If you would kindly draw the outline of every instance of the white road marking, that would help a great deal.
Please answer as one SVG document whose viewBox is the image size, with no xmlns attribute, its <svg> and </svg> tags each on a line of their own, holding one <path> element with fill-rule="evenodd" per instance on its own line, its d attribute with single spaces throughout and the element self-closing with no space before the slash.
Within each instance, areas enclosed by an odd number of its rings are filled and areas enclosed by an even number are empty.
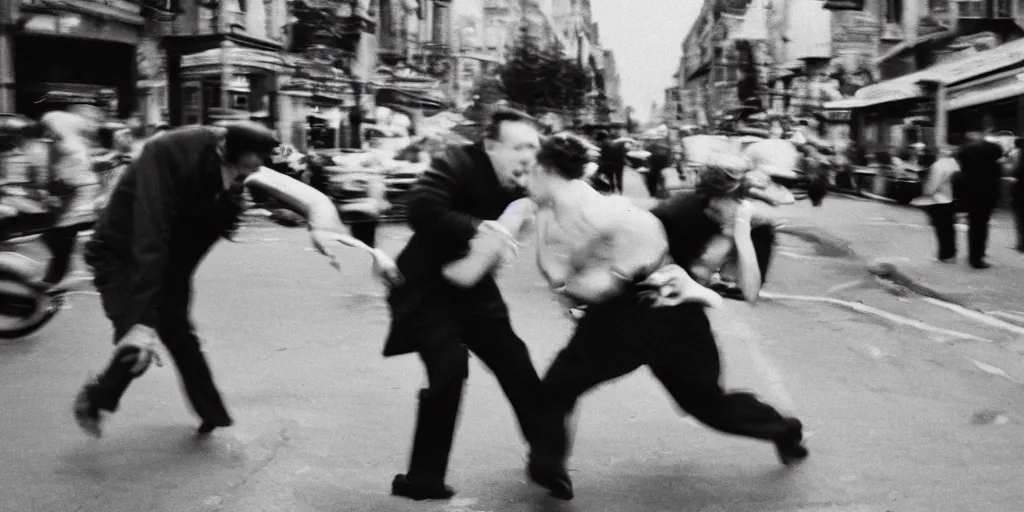
<svg viewBox="0 0 1024 512">
<path fill-rule="evenodd" d="M 779 294 L 768 292 L 761 292 L 760 296 L 767 299 L 782 300 L 789 300 L 826 303 L 849 308 L 861 313 L 870 314 L 880 317 L 897 324 L 913 327 L 927 332 L 964 340 L 980 341 L 992 343 L 991 340 L 960 332 L 937 327 L 909 318 L 859 303 L 826 297 Z"/>
<path fill-rule="evenodd" d="M 832 294 L 847 290 L 861 285 L 866 282 L 863 280 L 855 280 L 835 286 L 831 288 L 827 291 L 828 294 Z"/>
<path fill-rule="evenodd" d="M 787 251 L 778 251 L 779 255 L 801 260 L 810 260 L 821 259 L 820 257 L 789 252 Z"/>
<path fill-rule="evenodd" d="M 978 361 L 974 359 L 968 358 L 975 366 L 984 372 L 993 375 L 1003 377 L 1015 383 L 1020 384 L 1021 382 L 1007 374 L 1005 371 L 997 367 Z"/>
<path fill-rule="evenodd" d="M 1005 318 L 1012 321 L 1024 323 L 1024 313 L 1015 312 L 999 311 L 991 311 L 986 313 L 987 315 Z"/>
<path fill-rule="evenodd" d="M 994 327 L 1006 330 L 1019 335 L 1024 335 L 1024 328 L 993 317 L 986 314 L 933 298 L 925 297 L 924 300 L 931 304 L 951 310 L 961 315 L 984 324 Z"/>
</svg>

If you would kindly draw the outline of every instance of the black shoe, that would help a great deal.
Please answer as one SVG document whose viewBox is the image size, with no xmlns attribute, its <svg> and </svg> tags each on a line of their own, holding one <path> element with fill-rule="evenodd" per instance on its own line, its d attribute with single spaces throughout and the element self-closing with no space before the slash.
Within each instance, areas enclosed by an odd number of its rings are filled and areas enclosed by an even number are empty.
<svg viewBox="0 0 1024 512">
<path fill-rule="evenodd" d="M 563 500 L 572 500 L 574 496 L 573 486 L 570 478 L 564 469 L 556 470 L 542 469 L 540 465 L 531 463 L 527 467 L 527 473 L 530 479 L 537 484 L 547 489 L 552 497 Z"/>
<path fill-rule="evenodd" d="M 451 498 L 457 493 L 454 489 L 441 482 L 433 483 L 429 484 L 420 482 L 413 482 L 404 474 L 397 474 L 393 480 L 392 485 L 392 495 L 406 497 L 417 501 L 426 500 L 446 500 Z"/>
<path fill-rule="evenodd" d="M 200 435 L 209 435 L 214 429 L 224 427 L 229 427 L 233 425 L 233 421 L 229 418 L 228 418 L 217 421 L 204 420 L 198 428 L 196 432 Z"/>
<path fill-rule="evenodd" d="M 970 266 L 976 269 L 987 269 L 992 267 L 992 265 L 986 262 L 982 261 L 983 262 L 971 262 Z"/>
<path fill-rule="evenodd" d="M 803 443 L 802 432 L 802 424 L 799 420 L 793 419 L 788 420 L 790 425 L 785 435 L 774 442 L 777 453 L 782 464 L 788 466 L 796 464 L 803 461 L 809 455 L 809 451 Z"/>
<path fill-rule="evenodd" d="M 97 386 L 95 376 L 90 378 L 76 396 L 73 406 L 73 410 L 76 422 L 85 432 L 94 437 L 98 438 L 102 436 L 102 431 L 101 427 L 102 421 L 101 410 L 95 404 L 91 397 L 93 389 Z"/>
</svg>

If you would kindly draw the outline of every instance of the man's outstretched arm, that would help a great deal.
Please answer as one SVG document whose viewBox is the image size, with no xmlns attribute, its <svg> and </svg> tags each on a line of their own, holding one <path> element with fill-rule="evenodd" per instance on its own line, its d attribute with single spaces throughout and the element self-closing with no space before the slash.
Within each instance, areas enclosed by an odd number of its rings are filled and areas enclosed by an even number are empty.
<svg viewBox="0 0 1024 512">
<path fill-rule="evenodd" d="M 393 270 L 394 264 L 390 257 L 377 248 L 371 247 L 349 235 L 341 220 L 336 207 L 330 198 L 304 183 L 262 166 L 258 171 L 247 178 L 246 185 L 263 191 L 284 203 L 307 219 L 314 247 L 319 251 L 332 259 L 332 264 L 337 265 L 334 255 L 327 250 L 323 243 L 330 241 L 339 242 L 347 246 L 362 250 L 371 255 L 379 272 L 386 271 L 384 277 L 390 281 L 396 275 Z"/>
</svg>

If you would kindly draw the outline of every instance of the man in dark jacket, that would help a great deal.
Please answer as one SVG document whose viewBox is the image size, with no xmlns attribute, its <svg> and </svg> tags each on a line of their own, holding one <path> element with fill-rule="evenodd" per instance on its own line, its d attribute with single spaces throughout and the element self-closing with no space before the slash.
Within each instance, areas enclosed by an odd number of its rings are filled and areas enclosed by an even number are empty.
<svg viewBox="0 0 1024 512">
<path fill-rule="evenodd" d="M 626 162 L 626 147 L 623 141 L 616 140 L 613 136 L 602 130 L 597 133 L 595 140 L 599 145 L 601 151 L 599 159 L 599 169 L 598 173 L 606 178 L 611 186 L 612 192 L 621 194 L 623 191 L 623 179 Z"/>
<path fill-rule="evenodd" d="M 1018 151 L 1018 157 L 1014 169 L 1014 177 L 1015 181 L 1012 190 L 1012 200 L 1017 232 L 1017 241 L 1016 250 L 1020 252 L 1024 253 L 1024 138 L 1019 137 L 1015 139 L 1015 145 Z"/>
<path fill-rule="evenodd" d="M 523 341 L 512 330 L 507 307 L 491 274 L 499 264 L 503 248 L 513 240 L 501 240 L 501 230 L 494 227 L 495 221 L 512 202 L 522 196 L 524 184 L 539 147 L 539 131 L 533 119 L 516 111 L 500 110 L 495 113 L 481 143 L 469 146 L 451 146 L 443 156 L 436 158 L 409 195 L 407 218 L 415 233 L 397 260 L 406 283 L 392 290 L 388 299 L 392 315 L 391 330 L 384 349 L 385 357 L 417 352 L 426 367 L 428 387 L 419 392 L 419 410 L 408 472 L 394 477 L 391 493 L 413 499 L 448 499 L 456 492 L 444 484 L 464 382 L 468 374 L 468 358 L 470 349 L 495 374 L 517 417 L 526 440 L 533 446 L 538 436 L 540 381 Z M 489 251 L 489 272 L 477 282 L 454 284 L 445 277 L 445 267 L 479 250 Z"/>
<path fill-rule="evenodd" d="M 336 241 L 370 251 L 378 267 L 394 272 L 394 263 L 385 255 L 346 236 L 332 201 L 304 184 L 260 166 L 278 143 L 270 130 L 245 121 L 221 127 L 190 127 L 174 130 L 148 143 L 117 184 L 86 248 L 84 257 L 94 271 L 95 285 L 100 294 L 104 311 L 114 326 L 115 351 L 109 366 L 98 376 L 89 380 L 75 399 L 74 413 L 80 426 L 98 438 L 102 412 L 114 412 L 129 384 L 146 370 L 153 359 L 160 365 L 155 349 L 157 338 L 164 344 L 179 370 L 186 394 L 201 422 L 199 432 L 203 434 L 233 424 L 215 385 L 190 319 L 193 276 L 200 262 L 219 238 L 230 235 L 238 226 L 243 185 L 255 185 L 303 212 L 309 221 L 314 247 L 330 257 L 323 242 Z"/>
<path fill-rule="evenodd" d="M 969 220 L 969 261 L 971 266 L 978 269 L 983 269 L 991 267 L 985 260 L 990 218 L 999 198 L 1002 172 L 999 162 L 1003 155 L 1003 148 L 999 145 L 986 139 L 978 132 L 967 133 L 968 142 L 961 145 L 955 157 L 961 169 L 961 184 Z"/>
</svg>

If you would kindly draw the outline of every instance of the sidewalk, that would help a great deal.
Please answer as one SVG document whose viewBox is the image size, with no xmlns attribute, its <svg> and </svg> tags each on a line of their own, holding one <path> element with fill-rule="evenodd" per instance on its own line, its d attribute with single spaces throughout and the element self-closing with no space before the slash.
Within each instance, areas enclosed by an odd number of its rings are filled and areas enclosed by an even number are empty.
<svg viewBox="0 0 1024 512">
<path fill-rule="evenodd" d="M 1016 235 L 1011 214 L 1005 208 L 996 212 L 991 222 L 987 258 L 994 267 L 984 270 L 973 269 L 967 263 L 967 225 L 957 225 L 958 261 L 955 265 L 936 262 L 936 243 L 933 231 L 925 214 L 918 208 L 829 195 L 821 208 L 814 208 L 806 201 L 776 209 L 776 215 L 789 221 L 786 229 L 803 232 L 818 238 L 831 238 L 832 243 L 847 243 L 850 250 L 870 265 L 874 273 L 893 280 L 919 293 L 987 313 L 1000 312 L 1003 319 L 1024 325 L 1024 255 L 1015 250 Z"/>
</svg>

